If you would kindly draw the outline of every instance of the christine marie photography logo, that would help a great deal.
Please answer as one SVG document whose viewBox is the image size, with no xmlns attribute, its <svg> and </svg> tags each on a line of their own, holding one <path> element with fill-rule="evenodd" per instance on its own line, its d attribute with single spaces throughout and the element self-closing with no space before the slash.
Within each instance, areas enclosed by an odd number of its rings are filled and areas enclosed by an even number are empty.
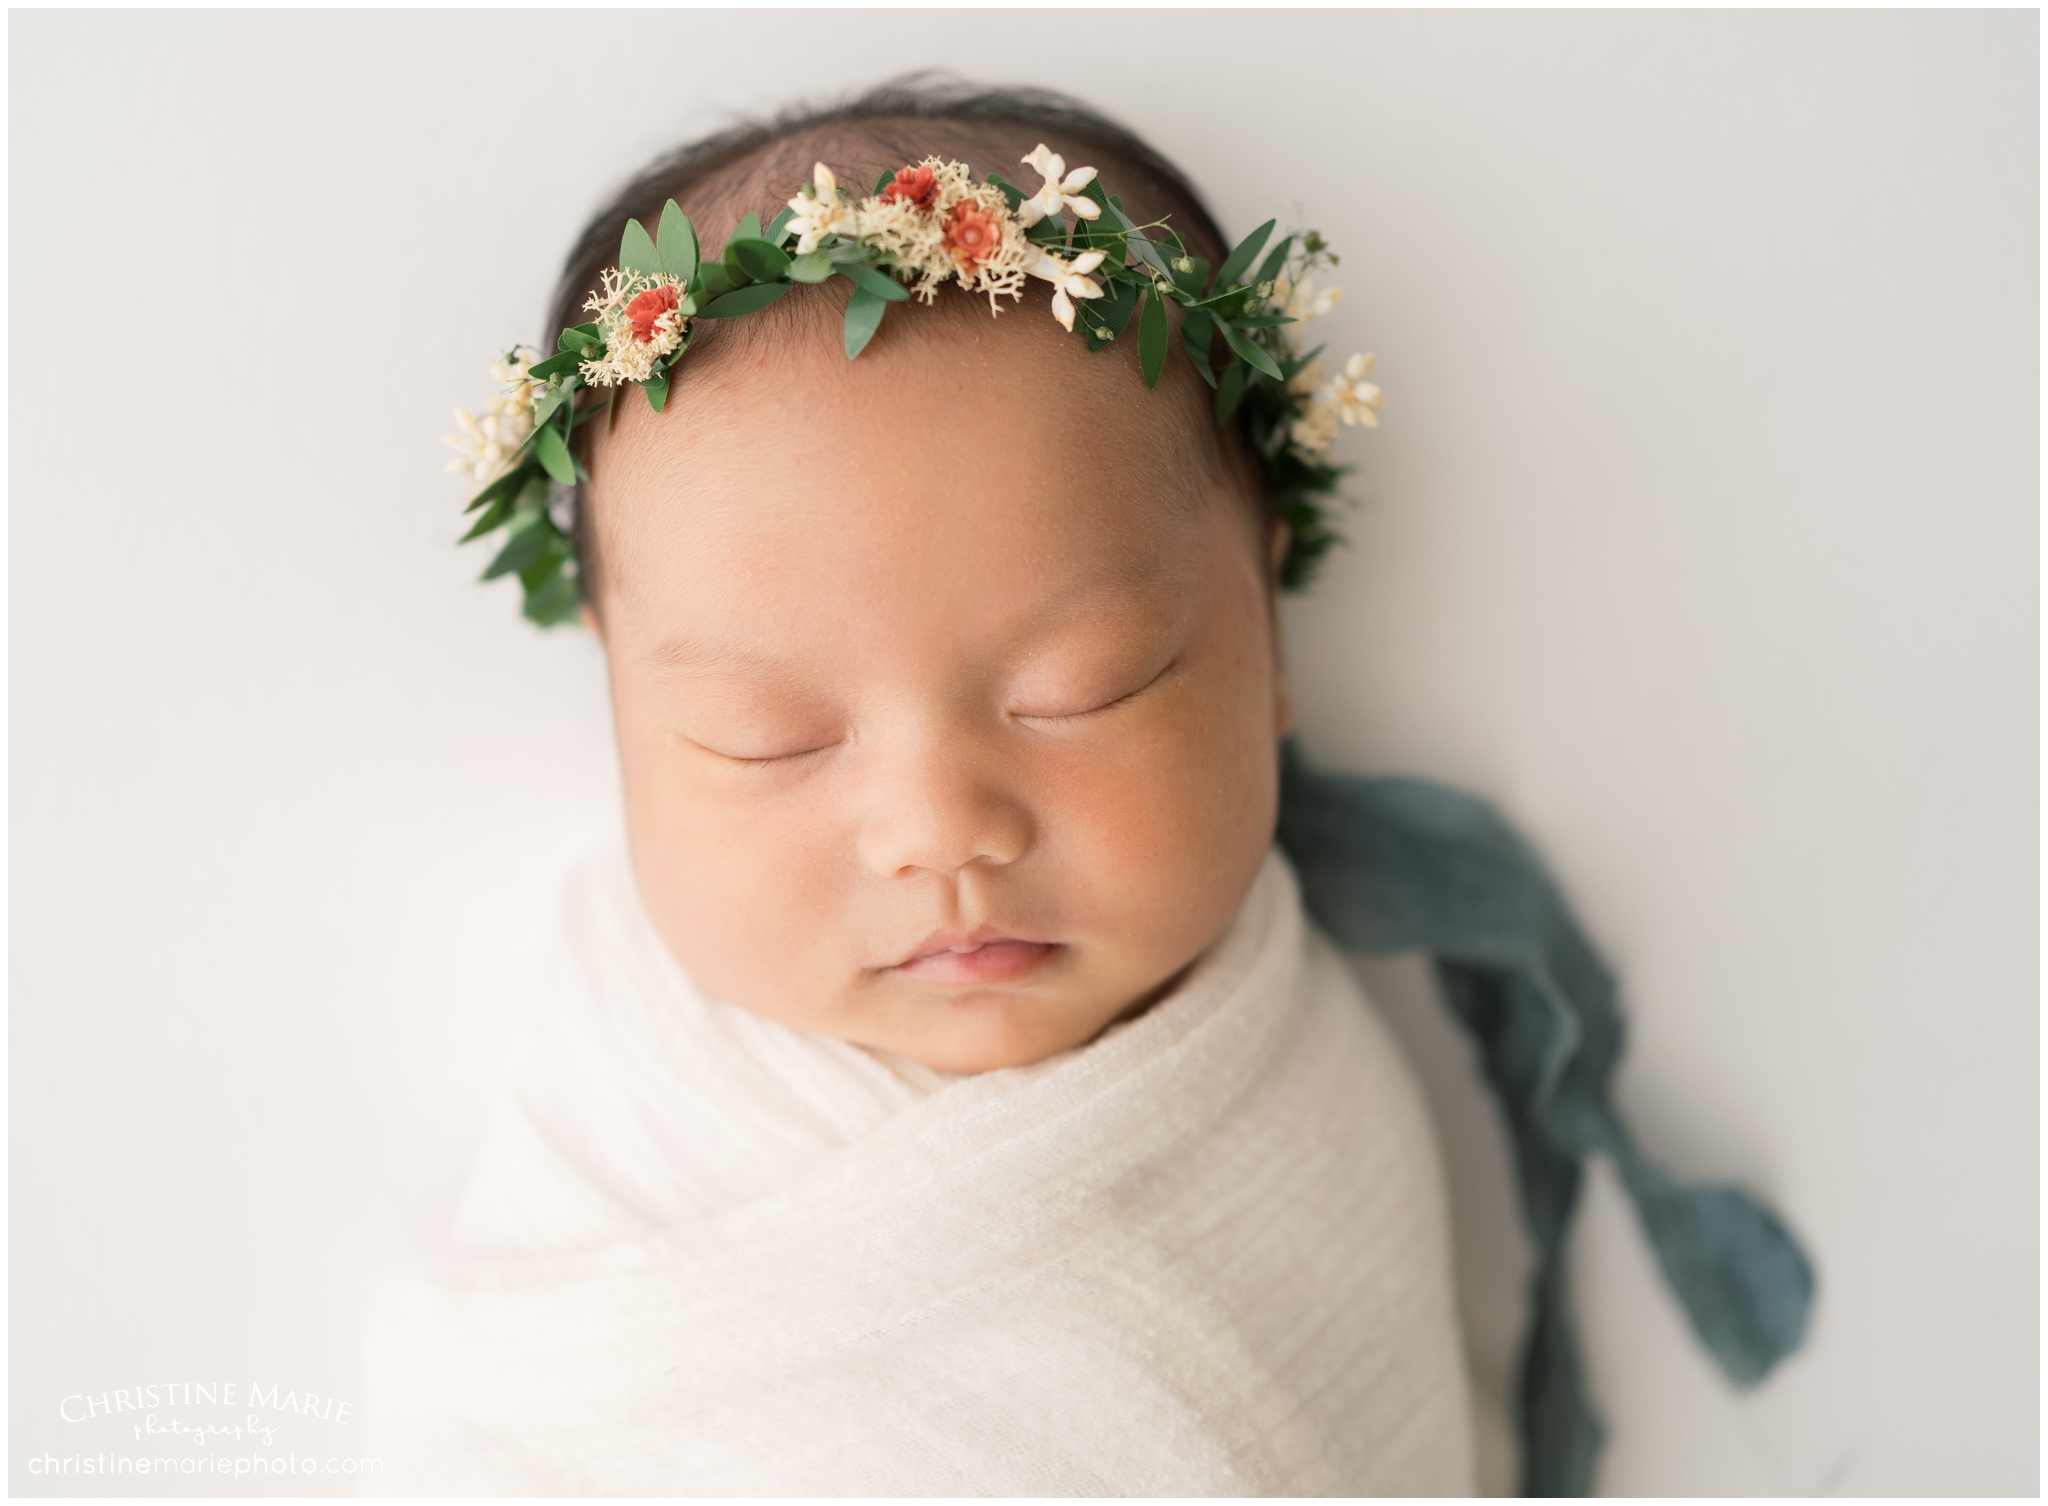
<svg viewBox="0 0 2048 1506">
<path fill-rule="evenodd" d="M 350 1401 L 274 1382 L 190 1381 L 141 1385 L 70 1394 L 58 1400 L 56 1412 L 68 1436 L 57 1449 L 46 1447 L 26 1461 L 29 1475 L 39 1477 L 202 1476 L 217 1480 L 273 1481 L 282 1476 L 360 1476 L 381 1474 L 381 1462 L 350 1451 L 354 1405 Z"/>
</svg>

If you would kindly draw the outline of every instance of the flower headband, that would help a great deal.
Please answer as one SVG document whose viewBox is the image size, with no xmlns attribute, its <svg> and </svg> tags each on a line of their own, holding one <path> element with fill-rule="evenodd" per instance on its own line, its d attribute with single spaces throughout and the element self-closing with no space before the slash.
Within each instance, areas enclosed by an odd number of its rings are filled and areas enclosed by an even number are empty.
<svg viewBox="0 0 2048 1506">
<path fill-rule="evenodd" d="M 604 411 L 615 424 L 627 384 L 638 385 L 659 413 L 697 321 L 743 317 L 776 302 L 794 286 L 844 276 L 854 285 L 844 316 L 843 347 L 851 360 L 868 345 L 889 306 L 916 297 L 929 304 L 949 278 L 969 292 L 1021 301 L 1029 278 L 1052 284 L 1052 315 L 1096 351 L 1135 324 L 1145 385 L 1156 386 L 1170 352 L 1168 301 L 1182 307 L 1179 347 L 1213 393 L 1219 425 L 1243 417 L 1289 537 L 1279 583 L 1299 589 L 1334 539 L 1327 508 L 1346 469 L 1323 460 L 1340 424 L 1377 426 L 1381 399 L 1370 354 L 1353 355 L 1337 375 L 1323 383 L 1317 349 L 1299 352 L 1295 326 L 1331 310 L 1340 291 L 1315 292 L 1311 272 L 1339 261 L 1316 232 L 1285 236 L 1268 250 L 1274 220 L 1251 232 L 1213 272 L 1163 223 L 1135 226 L 1088 166 L 1073 171 L 1043 144 L 1021 160 L 1044 180 L 1030 196 L 993 173 L 977 185 L 964 163 L 931 158 L 878 179 L 873 194 L 854 203 L 825 164 L 764 230 L 755 214 L 744 217 L 715 258 L 702 257 L 691 221 L 669 200 L 652 238 L 636 219 L 626 225 L 618 263 L 584 307 L 593 319 L 561 331 L 552 356 L 519 346 L 490 366 L 503 388 L 476 418 L 459 410 L 451 466 L 482 486 L 465 511 L 480 512 L 463 543 L 504 528 L 507 538 L 482 577 L 519 576 L 526 617 L 546 627 L 574 619 L 579 601 L 572 543 L 554 511 L 588 475 L 569 446 L 573 428 Z M 579 404 L 576 393 L 597 388 L 610 395 Z"/>
</svg>

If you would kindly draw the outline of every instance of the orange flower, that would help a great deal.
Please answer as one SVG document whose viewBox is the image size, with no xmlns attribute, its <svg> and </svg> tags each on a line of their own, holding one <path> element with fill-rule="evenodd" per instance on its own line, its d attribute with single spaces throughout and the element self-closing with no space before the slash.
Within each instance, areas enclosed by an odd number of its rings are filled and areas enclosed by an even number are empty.
<svg viewBox="0 0 2048 1506">
<path fill-rule="evenodd" d="M 993 213 L 970 200 L 962 200 L 949 214 L 943 228 L 943 242 L 964 274 L 971 274 L 997 253 L 1002 241 L 1001 230 Z"/>
<path fill-rule="evenodd" d="M 927 165 L 899 169 L 893 181 L 883 189 L 881 196 L 885 201 L 902 201 L 911 203 L 921 210 L 930 211 L 939 188 L 933 169 Z"/>
<path fill-rule="evenodd" d="M 641 343 L 653 343 L 656 337 L 654 325 L 664 314 L 679 308 L 680 298 L 676 287 L 665 285 L 640 292 L 625 306 L 625 316 L 631 326 L 634 338 Z"/>
</svg>

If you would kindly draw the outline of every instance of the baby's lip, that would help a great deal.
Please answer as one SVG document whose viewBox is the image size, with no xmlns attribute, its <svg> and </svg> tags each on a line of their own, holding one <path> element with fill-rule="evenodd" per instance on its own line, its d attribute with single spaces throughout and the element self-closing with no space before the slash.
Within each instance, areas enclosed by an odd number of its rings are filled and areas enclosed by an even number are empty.
<svg viewBox="0 0 2048 1506">
<path fill-rule="evenodd" d="M 918 944 L 909 955 L 886 970 L 928 982 L 985 983 L 1016 981 L 1037 968 L 1056 949 L 1057 944 L 1022 937 L 998 927 L 984 926 L 969 932 L 937 931 Z"/>
</svg>

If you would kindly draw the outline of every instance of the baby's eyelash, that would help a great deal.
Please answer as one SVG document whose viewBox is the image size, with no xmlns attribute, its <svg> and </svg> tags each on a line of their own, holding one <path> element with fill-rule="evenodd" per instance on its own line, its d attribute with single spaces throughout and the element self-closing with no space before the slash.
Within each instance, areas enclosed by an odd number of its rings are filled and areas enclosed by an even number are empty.
<svg viewBox="0 0 2048 1506">
<path fill-rule="evenodd" d="M 1179 663 L 1177 658 L 1171 661 L 1146 683 L 1114 699 L 1080 712 L 1052 715 L 1012 713 L 1020 719 L 1040 724 L 1058 726 L 1074 722 L 1100 714 L 1132 700 L 1159 683 Z"/>
</svg>

